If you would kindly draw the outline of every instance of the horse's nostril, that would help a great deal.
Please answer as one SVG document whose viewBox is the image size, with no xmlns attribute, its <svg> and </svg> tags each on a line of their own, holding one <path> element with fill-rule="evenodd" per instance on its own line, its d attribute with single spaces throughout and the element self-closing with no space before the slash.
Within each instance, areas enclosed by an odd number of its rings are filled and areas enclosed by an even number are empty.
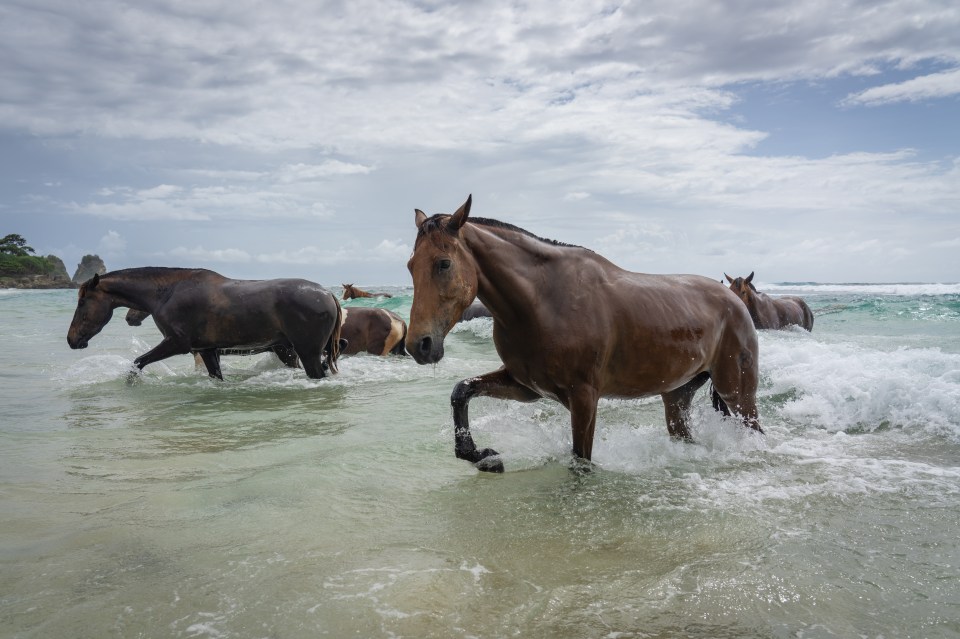
<svg viewBox="0 0 960 639">
<path fill-rule="evenodd" d="M 420 339 L 418 346 L 418 348 L 421 354 L 426 355 L 430 353 L 432 349 L 432 338 L 429 336 L 425 336 Z"/>
</svg>

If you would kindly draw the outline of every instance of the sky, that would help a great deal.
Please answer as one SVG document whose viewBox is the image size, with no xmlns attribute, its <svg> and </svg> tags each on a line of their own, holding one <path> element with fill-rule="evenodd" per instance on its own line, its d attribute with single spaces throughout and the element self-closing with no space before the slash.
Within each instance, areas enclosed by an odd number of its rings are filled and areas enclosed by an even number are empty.
<svg viewBox="0 0 960 639">
<path fill-rule="evenodd" d="M 98 254 L 110 270 L 139 266 L 205 267 L 235 278 L 303 277 L 326 285 L 410 285 L 406 264 L 415 238 L 414 210 L 451 214 L 472 193 L 472 215 L 507 221 L 545 238 L 588 247 L 627 269 L 644 272 L 744 276 L 753 270 L 757 282 L 960 282 L 960 5 L 954 0 L 762 0 L 534 1 L 439 0 L 261 1 L 239 0 L 4 0 L 0 7 L 0 236 L 18 232 L 39 255 L 59 255 L 72 276 L 83 254 Z"/>
</svg>

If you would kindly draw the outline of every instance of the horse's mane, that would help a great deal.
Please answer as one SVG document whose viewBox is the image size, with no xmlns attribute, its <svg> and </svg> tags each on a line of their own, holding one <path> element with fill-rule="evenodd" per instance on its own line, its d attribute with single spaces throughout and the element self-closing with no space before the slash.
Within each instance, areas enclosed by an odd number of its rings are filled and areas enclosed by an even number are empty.
<svg viewBox="0 0 960 639">
<path fill-rule="evenodd" d="M 579 246 L 541 237 L 513 224 L 494 219 L 478 217 L 470 217 L 466 222 L 488 227 L 504 229 L 519 233 L 545 243 L 555 246 L 565 247 L 584 248 Z M 442 214 L 436 214 L 424 221 L 419 228 L 415 244 L 420 238 L 435 230 L 441 230 L 450 234 L 443 223 L 449 216 Z"/>
</svg>

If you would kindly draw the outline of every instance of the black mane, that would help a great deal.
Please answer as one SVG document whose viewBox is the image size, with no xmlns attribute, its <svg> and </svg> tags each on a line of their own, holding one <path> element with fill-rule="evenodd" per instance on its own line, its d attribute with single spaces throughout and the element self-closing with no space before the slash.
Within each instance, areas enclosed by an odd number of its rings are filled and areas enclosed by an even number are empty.
<svg viewBox="0 0 960 639">
<path fill-rule="evenodd" d="M 495 228 L 499 228 L 517 232 L 545 243 L 555 246 L 565 247 L 584 248 L 579 246 L 541 237 L 513 224 L 494 219 L 478 217 L 469 217 L 466 222 L 470 223 Z M 421 237 L 435 230 L 441 230 L 449 234 L 444 223 L 449 216 L 442 214 L 435 214 L 423 222 L 418 231 L 416 241 L 419 241 Z"/>
</svg>

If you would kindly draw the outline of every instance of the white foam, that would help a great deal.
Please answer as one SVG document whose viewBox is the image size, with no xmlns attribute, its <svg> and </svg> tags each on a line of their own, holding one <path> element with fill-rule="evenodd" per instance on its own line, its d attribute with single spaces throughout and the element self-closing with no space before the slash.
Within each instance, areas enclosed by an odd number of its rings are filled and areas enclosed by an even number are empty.
<svg viewBox="0 0 960 639">
<path fill-rule="evenodd" d="M 960 294 L 960 283 L 880 283 L 876 284 L 854 283 L 754 283 L 758 290 L 773 294 L 800 293 L 838 293 L 872 295 L 916 296 L 921 295 L 953 295 Z"/>
<path fill-rule="evenodd" d="M 833 431 L 852 430 L 874 430 L 885 427 L 900 427 L 929 429 L 960 438 L 960 354 L 946 353 L 934 348 L 900 348 L 887 352 L 847 342 L 827 343 L 811 338 L 803 339 L 789 333 L 765 333 L 761 334 L 761 371 L 764 383 L 761 393 L 765 397 L 784 396 L 793 397 L 775 408 L 779 416 L 788 420 Z"/>
</svg>

